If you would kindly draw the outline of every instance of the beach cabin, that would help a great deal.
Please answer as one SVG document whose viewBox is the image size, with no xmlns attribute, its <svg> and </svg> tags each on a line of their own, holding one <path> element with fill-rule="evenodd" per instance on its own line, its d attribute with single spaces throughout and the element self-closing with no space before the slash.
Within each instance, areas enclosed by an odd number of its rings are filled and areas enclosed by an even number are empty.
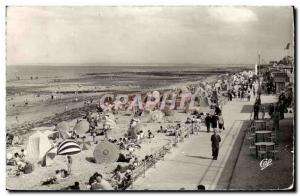
<svg viewBox="0 0 300 196">
<path fill-rule="evenodd" d="M 273 78 L 274 78 L 273 83 L 274 84 L 276 89 L 276 93 L 279 93 L 284 90 L 287 82 L 289 82 L 289 78 L 287 74 L 288 73 L 282 72 L 274 72 L 271 74 Z"/>
</svg>

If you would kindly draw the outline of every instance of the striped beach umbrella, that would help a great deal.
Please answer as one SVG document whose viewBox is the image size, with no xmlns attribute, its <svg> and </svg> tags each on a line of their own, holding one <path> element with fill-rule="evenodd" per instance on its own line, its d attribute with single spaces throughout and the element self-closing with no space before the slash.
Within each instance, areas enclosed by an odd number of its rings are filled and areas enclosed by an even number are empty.
<svg viewBox="0 0 300 196">
<path fill-rule="evenodd" d="M 61 142 L 58 147 L 57 151 L 57 155 L 71 155 L 76 154 L 81 152 L 81 149 L 79 145 L 73 140 L 65 140 Z"/>
</svg>

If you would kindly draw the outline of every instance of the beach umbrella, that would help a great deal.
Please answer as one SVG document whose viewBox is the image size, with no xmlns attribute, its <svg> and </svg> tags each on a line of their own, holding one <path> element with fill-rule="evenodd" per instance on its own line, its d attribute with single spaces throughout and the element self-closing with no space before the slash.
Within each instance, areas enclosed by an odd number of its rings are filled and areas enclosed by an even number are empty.
<svg viewBox="0 0 300 196">
<path fill-rule="evenodd" d="M 153 91 L 152 95 L 154 96 L 152 97 L 159 98 L 160 97 L 160 93 L 157 91 Z"/>
<path fill-rule="evenodd" d="M 105 117 L 105 120 L 110 119 L 114 121 L 115 121 L 115 116 L 111 113 L 106 113 L 104 117 Z"/>
<path fill-rule="evenodd" d="M 70 128 L 68 123 L 64 121 L 59 123 L 58 123 L 56 127 L 55 126 L 55 131 L 58 131 L 59 132 L 59 136 L 63 139 L 67 139 L 71 137 L 71 134 L 69 132 Z"/>
<path fill-rule="evenodd" d="M 154 122 L 161 121 L 163 117 L 164 116 L 162 112 L 157 110 L 158 111 L 153 111 L 151 114 L 151 120 Z"/>
<path fill-rule="evenodd" d="M 99 119 L 99 114 L 97 112 L 93 112 L 91 115 L 91 117 L 97 120 Z"/>
<path fill-rule="evenodd" d="M 106 119 L 103 125 L 105 127 L 110 127 L 108 128 L 113 129 L 117 126 L 116 125 L 115 121 L 111 119 L 107 119 L 107 121 Z"/>
<path fill-rule="evenodd" d="M 115 144 L 105 141 L 103 142 L 102 142 L 96 146 L 94 151 L 93 154 L 94 158 L 96 162 L 96 163 L 100 164 L 105 163 L 111 163 L 116 162 L 119 156 L 119 152 L 118 148 Z"/>
<path fill-rule="evenodd" d="M 76 142 L 76 141 L 68 139 L 63 141 L 59 144 L 59 145 L 57 149 L 57 155 L 71 155 L 76 154 L 81 152 L 81 148 L 80 147 Z"/>
<path fill-rule="evenodd" d="M 85 134 L 89 129 L 90 124 L 89 123 L 87 120 L 82 120 L 78 122 L 77 122 L 73 130 L 76 131 L 77 134 L 82 135 L 80 134 Z"/>
</svg>

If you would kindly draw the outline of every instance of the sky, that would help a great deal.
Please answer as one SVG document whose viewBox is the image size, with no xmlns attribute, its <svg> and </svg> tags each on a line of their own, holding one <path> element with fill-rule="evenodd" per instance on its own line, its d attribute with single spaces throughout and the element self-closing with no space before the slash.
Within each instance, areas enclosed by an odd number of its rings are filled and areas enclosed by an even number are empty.
<svg viewBox="0 0 300 196">
<path fill-rule="evenodd" d="M 287 54 L 292 54 L 293 50 L 283 50 L 287 43 L 293 42 L 293 11 L 291 7 L 215 7 L 211 6 L 151 7 L 50 7 L 17 7 L 11 6 L 7 8 L 6 19 L 6 55 L 7 65 L 26 65 L 30 64 L 39 65 L 66 64 L 108 63 L 157 64 L 162 63 L 179 64 L 183 63 L 202 64 L 253 64 L 257 62 L 259 52 L 264 61 L 278 60 Z"/>
</svg>

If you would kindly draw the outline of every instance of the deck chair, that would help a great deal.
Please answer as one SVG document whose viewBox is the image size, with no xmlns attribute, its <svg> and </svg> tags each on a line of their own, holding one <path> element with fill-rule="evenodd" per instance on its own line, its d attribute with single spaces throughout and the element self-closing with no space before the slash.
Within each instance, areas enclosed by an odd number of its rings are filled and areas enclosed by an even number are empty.
<svg viewBox="0 0 300 196">
<path fill-rule="evenodd" d="M 256 146 L 252 144 L 250 144 L 249 149 L 251 155 L 255 155 L 256 150 Z"/>
<path fill-rule="evenodd" d="M 266 146 L 262 145 L 260 146 L 258 146 L 258 156 L 259 160 L 263 160 L 261 159 L 266 158 L 267 154 L 267 150 Z"/>
<path fill-rule="evenodd" d="M 278 145 L 276 145 L 275 144 L 274 149 L 269 150 L 269 152 L 271 156 L 274 160 L 278 159 L 279 149 Z"/>
</svg>

